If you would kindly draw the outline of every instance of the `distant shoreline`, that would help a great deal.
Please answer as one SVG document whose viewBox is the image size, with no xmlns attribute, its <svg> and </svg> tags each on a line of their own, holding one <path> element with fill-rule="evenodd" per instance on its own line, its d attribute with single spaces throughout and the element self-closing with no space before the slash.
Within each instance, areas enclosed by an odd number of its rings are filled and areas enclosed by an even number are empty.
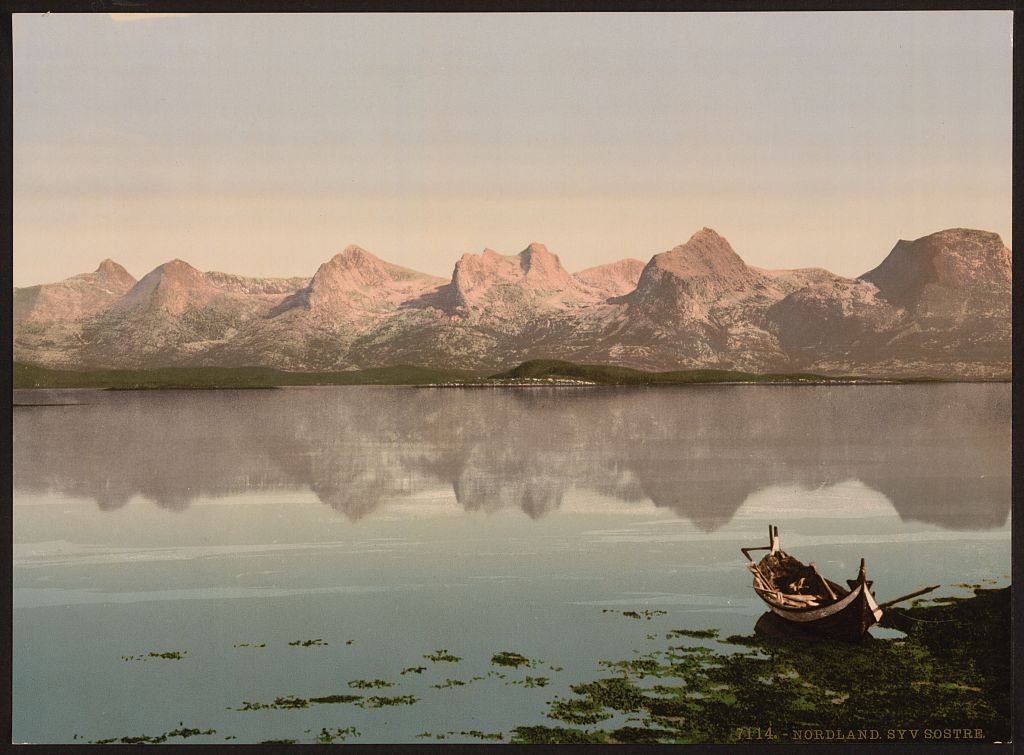
<svg viewBox="0 0 1024 755">
<path fill-rule="evenodd" d="M 290 372 L 269 368 L 172 367 L 134 370 L 59 370 L 15 363 L 13 387 L 19 389 L 92 388 L 117 391 L 155 390 L 271 390 L 284 387 L 305 386 L 401 385 L 428 388 L 544 388 L 684 386 L 689 385 L 891 385 L 937 383 L 974 383 L 1011 382 L 1010 375 L 985 378 L 941 378 L 929 376 L 897 376 L 889 377 L 846 375 L 833 376 L 810 373 L 780 373 L 760 374 L 726 370 L 692 370 L 665 372 L 651 372 L 614 366 L 578 364 L 552 360 L 531 360 L 505 372 L 485 374 L 468 370 L 440 369 L 403 365 L 338 372 Z"/>
</svg>

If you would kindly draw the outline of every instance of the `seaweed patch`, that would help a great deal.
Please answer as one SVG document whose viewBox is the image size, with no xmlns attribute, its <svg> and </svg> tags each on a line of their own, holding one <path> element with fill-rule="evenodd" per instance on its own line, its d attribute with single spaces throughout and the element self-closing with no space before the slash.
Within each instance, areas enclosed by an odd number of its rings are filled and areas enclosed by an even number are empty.
<svg viewBox="0 0 1024 755">
<path fill-rule="evenodd" d="M 228 708 L 228 710 L 245 711 L 252 711 L 268 709 L 307 709 L 310 705 L 327 704 L 357 703 L 363 699 L 362 695 L 340 694 L 331 695 L 309 698 L 302 698 L 294 695 L 280 696 L 270 703 L 266 703 L 250 701 L 243 701 L 241 708 Z"/>
<path fill-rule="evenodd" d="M 385 688 L 395 686 L 394 683 L 380 679 L 367 680 L 359 679 L 348 681 L 348 687 L 358 689 Z"/>
<path fill-rule="evenodd" d="M 630 610 L 620 612 L 614 609 L 602 609 L 602 613 L 621 613 L 622 616 L 636 620 L 646 619 L 651 620 L 657 616 L 667 615 L 667 611 L 661 610 L 642 610 L 638 611 Z"/>
<path fill-rule="evenodd" d="M 197 736 L 210 736 L 216 734 L 216 729 L 207 729 L 185 728 L 179 724 L 179 728 L 154 736 L 142 735 L 96 740 L 91 744 L 160 744 L 172 738 L 186 739 Z"/>
<path fill-rule="evenodd" d="M 448 662 L 453 663 L 461 661 L 461 657 L 450 653 L 447 649 L 441 649 L 425 655 L 422 657 L 433 662 Z"/>
<path fill-rule="evenodd" d="M 152 658 L 156 658 L 170 660 L 181 660 L 188 651 L 151 651 L 145 654 L 121 656 L 122 661 L 143 661 Z"/>
<path fill-rule="evenodd" d="M 364 708 L 375 708 L 395 706 L 413 705 L 419 701 L 418 697 L 411 695 L 389 696 L 371 696 L 356 704 Z"/>
<path fill-rule="evenodd" d="M 512 742 L 536 743 L 608 742 L 623 743 L 738 742 L 750 721 L 770 721 L 780 736 L 773 741 L 794 742 L 807 726 L 823 730 L 896 730 L 911 720 L 920 730 L 970 727 L 984 732 L 989 742 L 1009 739 L 1010 704 L 1009 635 L 1010 587 L 999 590 L 976 589 L 973 598 L 946 598 L 925 607 L 887 609 L 881 625 L 906 633 L 902 638 L 843 643 L 807 637 L 782 639 L 757 636 L 732 636 L 720 641 L 739 649 L 731 653 L 702 646 L 675 646 L 631 660 L 602 661 L 603 666 L 620 674 L 570 686 L 576 697 L 550 701 L 548 717 L 576 727 L 592 727 L 615 716 L 633 715 L 632 724 L 607 731 L 532 726 L 513 729 Z M 715 639 L 718 631 L 678 629 L 668 633 L 667 638 Z M 636 682 L 653 675 L 662 682 L 647 689 Z"/>
<path fill-rule="evenodd" d="M 490 664 L 518 668 L 521 666 L 527 666 L 531 665 L 530 659 L 523 655 L 518 653 L 506 651 L 502 651 L 493 655 L 490 660 Z"/>
<path fill-rule="evenodd" d="M 335 742 L 343 742 L 350 738 L 356 737 L 360 737 L 361 733 L 353 726 L 342 728 L 336 728 L 332 729 L 322 728 L 320 732 L 315 739 L 316 743 L 331 744 Z"/>
</svg>

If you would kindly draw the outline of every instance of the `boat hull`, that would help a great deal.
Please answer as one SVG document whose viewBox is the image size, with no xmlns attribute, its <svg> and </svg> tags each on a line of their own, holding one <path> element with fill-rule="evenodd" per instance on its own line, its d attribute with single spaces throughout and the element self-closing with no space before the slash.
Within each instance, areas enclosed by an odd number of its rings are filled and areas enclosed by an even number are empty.
<svg viewBox="0 0 1024 755">
<path fill-rule="evenodd" d="M 864 637 L 870 627 L 875 625 L 882 618 L 882 611 L 864 582 L 860 582 L 850 593 L 835 603 L 808 608 L 794 609 L 783 607 L 764 600 L 774 614 L 800 630 L 829 638 L 847 641 L 857 641 Z"/>
</svg>

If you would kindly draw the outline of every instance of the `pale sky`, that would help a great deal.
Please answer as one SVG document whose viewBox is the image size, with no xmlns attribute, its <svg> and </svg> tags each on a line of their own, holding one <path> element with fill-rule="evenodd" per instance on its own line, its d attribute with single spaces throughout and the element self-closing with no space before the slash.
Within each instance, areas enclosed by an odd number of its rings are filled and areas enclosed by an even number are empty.
<svg viewBox="0 0 1024 755">
<path fill-rule="evenodd" d="M 110 256 L 138 277 L 174 257 L 201 268 L 258 276 L 312 276 L 318 265 L 353 242 L 389 261 L 447 277 L 459 256 L 488 247 L 513 254 L 534 241 L 546 244 L 571 271 L 632 256 L 643 260 L 683 242 L 704 225 L 718 230 L 750 265 L 773 268 L 819 266 L 854 277 L 877 265 L 896 242 L 958 225 L 995 231 L 1011 243 L 1011 12 L 879 13 L 196 15 L 127 21 L 106 15 L 14 15 L 14 285 L 25 286 L 88 271 Z"/>
</svg>

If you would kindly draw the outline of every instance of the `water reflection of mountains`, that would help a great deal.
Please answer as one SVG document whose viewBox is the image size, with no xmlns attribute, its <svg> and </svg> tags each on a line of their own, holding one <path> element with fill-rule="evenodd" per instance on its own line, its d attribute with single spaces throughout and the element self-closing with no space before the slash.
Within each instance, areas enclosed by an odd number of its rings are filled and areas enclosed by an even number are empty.
<svg viewBox="0 0 1024 755">
<path fill-rule="evenodd" d="M 170 509 L 182 509 L 199 497 L 224 496 L 253 490 L 310 488 L 323 502 L 355 521 L 389 500 L 448 483 L 466 511 L 518 508 L 535 518 L 559 508 L 569 489 L 588 489 L 629 502 L 650 501 L 710 531 L 728 522 L 750 494 L 769 485 L 823 486 L 854 479 L 885 495 L 901 516 L 953 528 L 989 528 L 1004 525 L 1010 510 L 1010 417 L 1008 385 L 929 385 L 892 387 L 711 387 L 672 389 L 579 389 L 468 390 L 405 388 L 293 389 L 270 392 L 88 393 L 88 406 L 17 411 L 14 426 L 14 489 L 91 498 L 104 510 L 117 509 L 138 494 Z"/>
</svg>

